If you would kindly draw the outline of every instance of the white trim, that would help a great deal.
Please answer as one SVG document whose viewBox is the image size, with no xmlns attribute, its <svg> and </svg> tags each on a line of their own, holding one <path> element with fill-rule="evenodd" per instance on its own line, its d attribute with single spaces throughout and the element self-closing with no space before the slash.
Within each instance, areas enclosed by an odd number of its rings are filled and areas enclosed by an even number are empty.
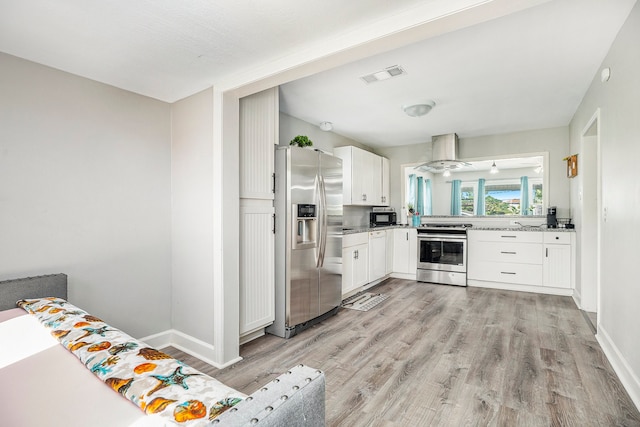
<svg viewBox="0 0 640 427">
<path fill-rule="evenodd" d="M 589 131 L 594 124 L 596 125 L 596 196 L 597 200 L 596 213 L 596 300 L 596 323 L 599 323 L 601 311 L 601 297 L 600 293 L 601 287 L 601 255 L 602 239 L 601 235 L 603 202 L 602 197 L 602 175 L 601 132 L 600 108 L 597 108 L 592 116 L 582 130 L 580 137 L 580 150 L 585 151 L 585 138 L 593 135 L 588 135 Z M 581 261 L 582 266 L 584 262 L 584 248 L 580 247 Z M 580 209 L 584 209 L 584 201 L 580 199 Z M 587 310 L 592 312 L 593 309 Z M 584 218 L 584 210 L 582 213 Z"/>
<path fill-rule="evenodd" d="M 165 331 L 140 338 L 139 339 L 150 346 L 156 348 L 163 348 L 171 345 L 173 328 Z"/>
<path fill-rule="evenodd" d="M 180 331 L 174 329 L 170 329 L 162 332 L 144 337 L 139 339 L 152 347 L 160 349 L 165 348 L 170 346 L 180 350 L 198 359 L 219 369 L 222 369 L 240 361 L 243 357 L 238 357 L 222 364 L 216 362 L 212 359 L 215 355 L 214 346 Z"/>
<path fill-rule="evenodd" d="M 242 345 L 245 344 L 253 340 L 263 336 L 265 335 L 265 328 L 263 327 L 256 330 L 246 334 L 240 336 L 239 342 L 241 346 Z"/>
<path fill-rule="evenodd" d="M 606 356 L 627 392 L 636 406 L 640 411 L 640 380 L 629 365 L 606 331 L 598 323 L 596 338 Z"/>
<path fill-rule="evenodd" d="M 578 308 L 578 309 L 582 310 L 581 300 L 581 296 L 580 292 L 576 289 L 574 289 L 573 294 L 573 298 L 574 302 Z"/>
<path fill-rule="evenodd" d="M 410 274 L 412 273 L 406 273 L 394 272 L 390 274 L 391 279 L 392 278 L 397 278 L 402 279 L 411 280 L 415 281 L 417 277 L 416 273 Z"/>
<path fill-rule="evenodd" d="M 467 286 L 476 287 L 497 289 L 515 291 L 555 295 L 566 296 L 572 296 L 574 291 L 573 289 L 565 288 L 557 288 L 532 285 L 525 285 L 505 283 L 481 281 L 479 280 L 467 279 Z"/>
</svg>

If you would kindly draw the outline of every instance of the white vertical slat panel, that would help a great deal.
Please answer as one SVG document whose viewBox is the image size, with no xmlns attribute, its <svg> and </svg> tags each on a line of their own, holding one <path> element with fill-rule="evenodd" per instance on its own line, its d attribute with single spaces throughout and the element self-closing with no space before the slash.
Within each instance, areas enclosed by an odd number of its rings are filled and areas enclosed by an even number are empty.
<svg viewBox="0 0 640 427">
<path fill-rule="evenodd" d="M 571 245 L 545 245 L 544 272 L 544 286 L 567 288 L 571 287 Z"/>
<path fill-rule="evenodd" d="M 274 196 L 273 192 L 272 177 L 274 170 L 274 147 L 278 142 L 278 88 L 276 87 L 240 99 L 240 197 L 244 198 L 272 200 Z"/>
<path fill-rule="evenodd" d="M 275 315 L 274 259 L 273 207 L 259 206 L 241 206 L 240 235 L 240 335 L 246 334 L 269 325 L 274 321 Z"/>
</svg>

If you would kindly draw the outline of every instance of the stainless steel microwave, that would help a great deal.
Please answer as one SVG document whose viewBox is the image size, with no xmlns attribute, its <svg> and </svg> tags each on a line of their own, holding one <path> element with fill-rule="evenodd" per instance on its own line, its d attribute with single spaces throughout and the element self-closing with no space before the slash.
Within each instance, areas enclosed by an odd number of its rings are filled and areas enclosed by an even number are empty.
<svg viewBox="0 0 640 427">
<path fill-rule="evenodd" d="M 375 211 L 370 213 L 370 226 L 373 227 L 396 225 L 397 221 L 396 212 L 390 211 Z"/>
</svg>

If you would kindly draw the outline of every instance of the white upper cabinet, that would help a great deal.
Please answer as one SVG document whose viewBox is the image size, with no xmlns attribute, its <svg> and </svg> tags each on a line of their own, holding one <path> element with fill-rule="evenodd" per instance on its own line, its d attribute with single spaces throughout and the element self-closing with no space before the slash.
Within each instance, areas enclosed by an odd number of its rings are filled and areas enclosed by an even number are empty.
<svg viewBox="0 0 640 427">
<path fill-rule="evenodd" d="M 381 156 L 381 202 L 383 206 L 389 206 L 390 191 L 389 188 L 389 159 Z"/>
<path fill-rule="evenodd" d="M 334 155 L 343 159 L 343 204 L 348 205 L 377 206 L 386 206 L 389 204 L 388 199 L 388 184 L 389 180 L 388 159 L 383 158 L 373 153 L 351 146 L 339 147 L 334 149 Z"/>
<path fill-rule="evenodd" d="M 240 125 L 239 132 L 240 142 L 239 146 L 240 166 L 240 198 L 273 200 L 274 196 L 273 190 L 274 158 L 274 145 L 278 145 L 278 125 L 279 103 L 278 88 L 276 87 L 240 99 Z"/>
</svg>

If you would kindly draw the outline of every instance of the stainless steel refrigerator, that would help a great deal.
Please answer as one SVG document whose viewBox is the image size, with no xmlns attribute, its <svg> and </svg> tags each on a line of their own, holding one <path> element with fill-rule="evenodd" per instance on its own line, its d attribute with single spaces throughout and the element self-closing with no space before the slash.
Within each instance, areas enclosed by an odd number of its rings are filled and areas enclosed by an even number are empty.
<svg viewBox="0 0 640 427">
<path fill-rule="evenodd" d="M 266 331 L 281 337 L 288 338 L 336 312 L 341 303 L 342 283 L 342 159 L 318 151 L 305 148 L 280 146 L 276 148 L 275 223 L 275 273 L 276 299 L 275 321 Z"/>
</svg>

